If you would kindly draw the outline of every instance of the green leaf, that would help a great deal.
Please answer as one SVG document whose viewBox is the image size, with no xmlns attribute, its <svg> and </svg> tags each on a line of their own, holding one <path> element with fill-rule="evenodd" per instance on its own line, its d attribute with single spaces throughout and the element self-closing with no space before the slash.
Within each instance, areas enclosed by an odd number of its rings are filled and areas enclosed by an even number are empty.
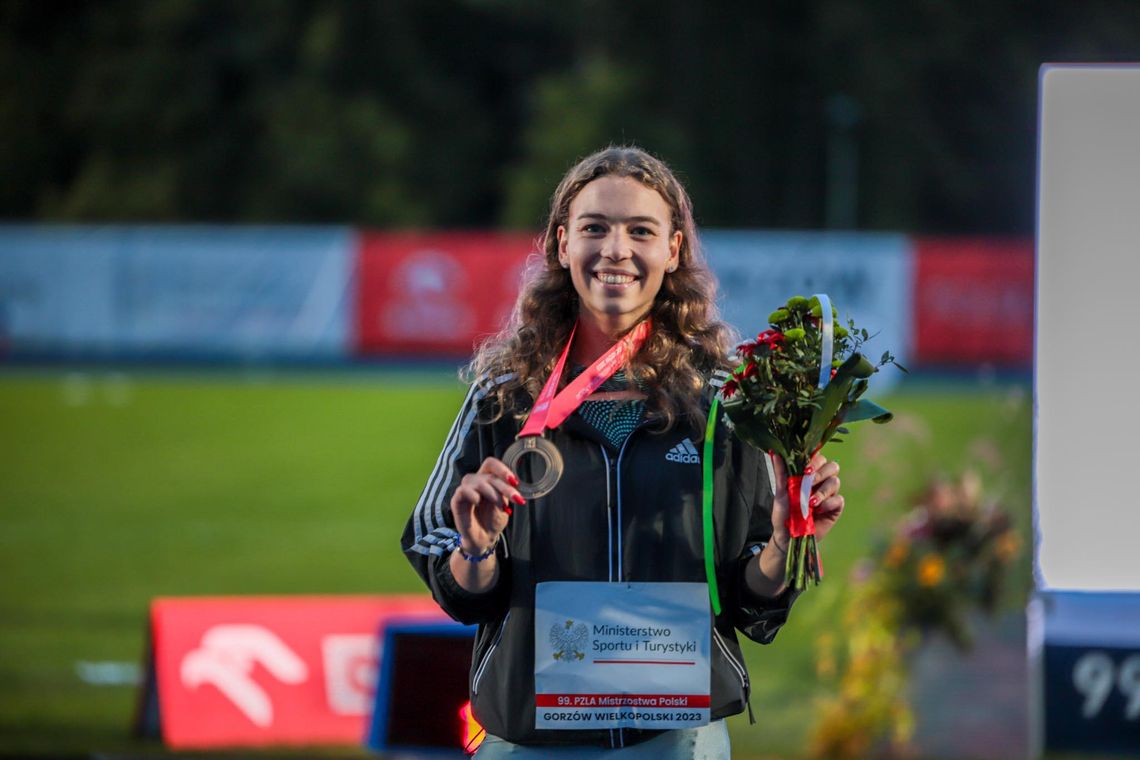
<svg viewBox="0 0 1140 760">
<path fill-rule="evenodd" d="M 821 405 L 812 416 L 804 442 L 809 452 L 824 442 L 825 433 L 832 424 L 843 405 L 847 400 L 853 384 L 858 380 L 867 378 L 874 373 L 874 366 L 862 354 L 854 353 L 843 363 L 830 383 L 824 390 Z"/>
<path fill-rule="evenodd" d="M 750 445 L 763 451 L 774 450 L 786 459 L 787 453 L 784 447 L 771 431 L 766 422 L 767 415 L 754 414 L 750 411 L 738 395 L 732 399 L 723 401 L 723 408 L 733 423 L 735 435 Z"/>
<path fill-rule="evenodd" d="M 880 424 L 885 424 L 893 419 L 893 414 L 888 410 L 867 399 L 861 399 L 851 406 L 843 417 L 844 423 L 850 423 L 869 419 Z"/>
</svg>

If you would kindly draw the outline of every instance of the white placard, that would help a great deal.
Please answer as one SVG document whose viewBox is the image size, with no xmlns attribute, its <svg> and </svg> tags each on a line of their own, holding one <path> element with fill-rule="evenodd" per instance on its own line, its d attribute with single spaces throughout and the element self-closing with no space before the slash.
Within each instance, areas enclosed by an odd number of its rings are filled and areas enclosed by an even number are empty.
<svg viewBox="0 0 1140 760">
<path fill-rule="evenodd" d="M 535 619 L 535 661 L 536 729 L 691 728 L 709 723 L 711 622 L 707 585 L 700 583 L 639 583 L 549 582 L 537 585 Z"/>
<path fill-rule="evenodd" d="M 1134 482 L 1140 453 L 1140 402 L 1135 391 L 1140 380 L 1140 350 L 1136 348 L 1137 288 L 1140 283 L 1140 66 L 1043 66 L 1041 76 L 1036 299 L 1034 501 L 1037 532 L 1036 573 L 1040 588 L 1079 590 L 1140 590 L 1140 514 Z"/>
</svg>

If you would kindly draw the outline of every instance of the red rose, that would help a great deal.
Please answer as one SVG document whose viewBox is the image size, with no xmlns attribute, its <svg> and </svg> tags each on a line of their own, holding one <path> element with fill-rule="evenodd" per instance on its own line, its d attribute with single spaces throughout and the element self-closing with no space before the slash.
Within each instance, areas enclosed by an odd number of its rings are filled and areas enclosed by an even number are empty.
<svg viewBox="0 0 1140 760">
<path fill-rule="evenodd" d="M 736 380 L 730 379 L 724 383 L 722 390 L 722 394 L 725 399 L 730 398 L 738 392 L 738 386 Z"/>
</svg>

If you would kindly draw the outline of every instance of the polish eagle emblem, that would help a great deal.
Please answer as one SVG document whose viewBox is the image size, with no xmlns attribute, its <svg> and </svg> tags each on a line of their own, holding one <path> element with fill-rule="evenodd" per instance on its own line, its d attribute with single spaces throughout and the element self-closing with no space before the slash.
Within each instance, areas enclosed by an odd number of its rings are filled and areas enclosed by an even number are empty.
<svg viewBox="0 0 1140 760">
<path fill-rule="evenodd" d="M 586 643 L 589 637 L 589 629 L 584 623 L 576 623 L 570 619 L 561 624 L 557 623 L 552 626 L 549 633 L 549 641 L 554 651 L 552 657 L 560 661 L 583 660 L 585 656 Z"/>
</svg>

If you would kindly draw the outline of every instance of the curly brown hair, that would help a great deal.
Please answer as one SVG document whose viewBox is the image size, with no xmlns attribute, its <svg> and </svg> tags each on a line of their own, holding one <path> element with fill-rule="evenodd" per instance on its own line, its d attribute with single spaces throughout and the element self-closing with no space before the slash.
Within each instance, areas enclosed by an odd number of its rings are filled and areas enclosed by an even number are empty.
<svg viewBox="0 0 1140 760">
<path fill-rule="evenodd" d="M 665 163 L 636 146 L 610 147 L 582 159 L 563 177 L 552 198 L 550 212 L 542 242 L 542 255 L 535 254 L 508 323 L 499 333 L 482 342 L 464 374 L 468 382 L 480 377 L 513 374 L 512 379 L 496 386 L 493 392 L 497 410 L 513 410 L 521 416 L 527 412 L 511 403 L 520 388 L 536 399 L 578 318 L 579 300 L 569 273 L 559 262 L 557 229 L 568 222 L 570 203 L 588 183 L 602 176 L 630 177 L 659 193 L 671 209 L 671 232 L 682 231 L 677 269 L 665 277 L 650 312 L 655 329 L 629 364 L 627 376 L 647 391 L 647 409 L 659 431 L 670 428 L 681 417 L 695 422 L 702 419 L 701 394 L 710 371 L 728 367 L 728 351 L 735 335 L 719 320 L 715 302 L 716 284 L 700 250 L 691 202 L 685 189 Z"/>
</svg>

